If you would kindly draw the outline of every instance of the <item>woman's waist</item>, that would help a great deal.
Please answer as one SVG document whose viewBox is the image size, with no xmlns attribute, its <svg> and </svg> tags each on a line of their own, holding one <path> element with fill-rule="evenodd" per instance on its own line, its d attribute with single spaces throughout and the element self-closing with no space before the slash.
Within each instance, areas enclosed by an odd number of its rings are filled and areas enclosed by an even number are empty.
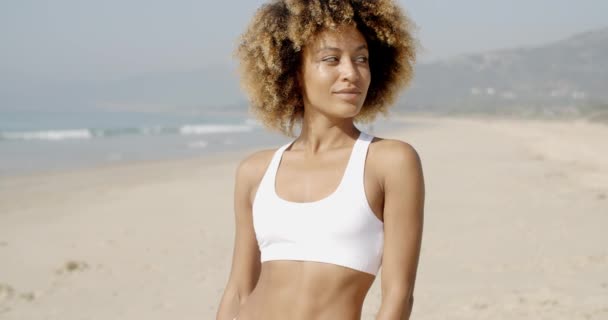
<svg viewBox="0 0 608 320">
<path fill-rule="evenodd" d="M 262 270 L 256 287 L 241 308 L 244 318 L 238 319 L 271 319 L 283 317 L 282 319 L 335 319 L 343 320 L 359 319 L 364 299 L 374 279 L 374 276 L 350 269 L 330 264 L 300 261 L 267 261 L 262 264 Z"/>
<path fill-rule="evenodd" d="M 255 289 L 250 295 L 244 304 L 240 307 L 238 315 L 238 320 L 280 320 L 288 319 L 293 320 L 307 320 L 311 319 L 326 320 L 360 320 L 363 303 L 363 299 L 353 299 L 353 294 L 347 294 L 343 296 L 338 295 L 318 294 L 305 290 L 300 291 L 283 288 L 279 289 L 261 286 Z"/>
</svg>

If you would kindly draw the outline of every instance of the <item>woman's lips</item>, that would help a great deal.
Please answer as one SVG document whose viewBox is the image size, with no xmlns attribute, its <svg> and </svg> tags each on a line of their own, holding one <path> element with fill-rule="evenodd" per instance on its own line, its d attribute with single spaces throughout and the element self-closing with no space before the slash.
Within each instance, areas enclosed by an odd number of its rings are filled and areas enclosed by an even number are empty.
<svg viewBox="0 0 608 320">
<path fill-rule="evenodd" d="M 356 92 L 335 92 L 334 94 L 338 97 L 343 100 L 350 101 L 348 102 L 356 101 L 358 100 L 361 94 L 362 93 Z"/>
</svg>

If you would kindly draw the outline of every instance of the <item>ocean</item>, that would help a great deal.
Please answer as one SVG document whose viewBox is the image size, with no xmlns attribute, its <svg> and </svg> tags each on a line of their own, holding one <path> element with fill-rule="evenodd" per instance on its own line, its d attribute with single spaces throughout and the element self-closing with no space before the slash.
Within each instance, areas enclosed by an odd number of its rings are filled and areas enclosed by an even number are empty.
<svg viewBox="0 0 608 320">
<path fill-rule="evenodd" d="M 0 177 L 90 167 L 107 164 L 151 160 L 179 159 L 203 156 L 215 153 L 275 146 L 288 142 L 289 138 L 263 128 L 252 118 L 243 114 L 227 114 L 196 112 L 134 112 L 98 111 L 0 111 Z M 381 131 L 404 125 L 390 120 L 379 120 L 373 128 Z M 363 130 L 372 132 L 372 127 L 367 126 Z"/>
</svg>

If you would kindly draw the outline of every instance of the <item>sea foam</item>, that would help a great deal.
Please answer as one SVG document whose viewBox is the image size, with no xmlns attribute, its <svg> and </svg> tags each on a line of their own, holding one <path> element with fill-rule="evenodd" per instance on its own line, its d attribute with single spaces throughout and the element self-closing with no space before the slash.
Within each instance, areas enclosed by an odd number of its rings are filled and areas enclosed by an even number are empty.
<svg viewBox="0 0 608 320">
<path fill-rule="evenodd" d="M 6 140 L 57 140 L 80 139 L 91 139 L 94 135 L 90 130 L 86 129 L 72 129 L 70 130 L 57 130 L 35 131 L 7 132 L 0 132 L 0 138 Z"/>
</svg>

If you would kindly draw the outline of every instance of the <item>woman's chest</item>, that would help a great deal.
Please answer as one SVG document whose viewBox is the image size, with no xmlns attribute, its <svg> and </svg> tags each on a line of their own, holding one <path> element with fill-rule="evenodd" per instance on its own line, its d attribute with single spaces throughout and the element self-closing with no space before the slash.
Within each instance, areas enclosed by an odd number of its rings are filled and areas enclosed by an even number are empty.
<svg viewBox="0 0 608 320">
<path fill-rule="evenodd" d="M 344 152 L 314 159 L 307 159 L 293 155 L 284 155 L 275 177 L 274 184 L 274 191 L 277 197 L 288 202 L 299 203 L 312 203 L 326 200 L 338 195 L 354 198 L 358 197 L 367 202 L 370 208 L 381 221 L 384 196 L 381 183 L 382 179 L 378 170 L 368 163 L 358 167 L 349 160 L 348 153 Z"/>
</svg>

